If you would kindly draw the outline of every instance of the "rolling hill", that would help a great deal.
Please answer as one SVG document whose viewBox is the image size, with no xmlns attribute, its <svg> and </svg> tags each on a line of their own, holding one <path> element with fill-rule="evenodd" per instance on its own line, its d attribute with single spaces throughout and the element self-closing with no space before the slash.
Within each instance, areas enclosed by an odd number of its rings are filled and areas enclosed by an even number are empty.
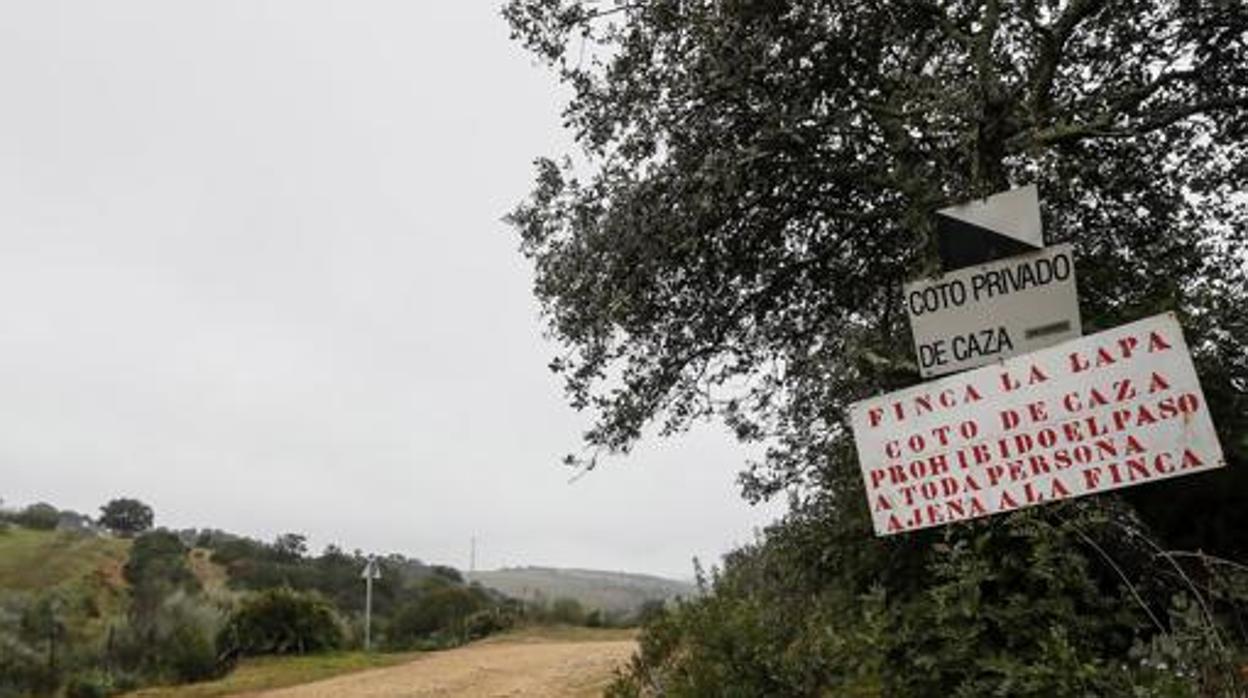
<svg viewBox="0 0 1248 698">
<path fill-rule="evenodd" d="M 598 609 L 610 613 L 631 613 L 647 601 L 660 600 L 665 601 L 678 597 L 691 597 L 698 593 L 694 584 L 647 575 L 594 570 L 539 567 L 516 567 L 470 573 L 465 575 L 469 580 L 497 590 L 509 596 L 527 601 L 551 601 L 561 597 L 577 599 L 586 609 Z"/>
<path fill-rule="evenodd" d="M 44 531 L 15 527 L 0 532 L 0 589 L 19 591 L 37 591 L 53 587 L 81 582 L 89 579 L 109 583 L 116 587 L 122 586 L 121 569 L 127 559 L 130 542 L 122 539 L 83 535 L 62 531 Z"/>
</svg>

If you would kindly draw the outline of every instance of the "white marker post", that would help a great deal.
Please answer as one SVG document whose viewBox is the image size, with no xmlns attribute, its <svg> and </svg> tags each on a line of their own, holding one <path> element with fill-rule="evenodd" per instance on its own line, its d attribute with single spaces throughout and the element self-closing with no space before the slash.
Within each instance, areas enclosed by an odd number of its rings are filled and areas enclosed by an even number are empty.
<svg viewBox="0 0 1248 698">
<path fill-rule="evenodd" d="M 366 582 L 366 597 L 365 628 L 364 647 L 366 652 L 371 651 L 371 614 L 372 592 L 373 580 L 381 577 L 380 573 L 374 556 L 370 556 L 361 574 Z"/>
</svg>

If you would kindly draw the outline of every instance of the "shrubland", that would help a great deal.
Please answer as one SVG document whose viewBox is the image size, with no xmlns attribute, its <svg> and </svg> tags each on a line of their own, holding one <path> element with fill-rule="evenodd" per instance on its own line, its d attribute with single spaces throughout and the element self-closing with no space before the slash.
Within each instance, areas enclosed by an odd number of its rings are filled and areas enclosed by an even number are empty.
<svg viewBox="0 0 1248 698">
<path fill-rule="evenodd" d="M 363 644 L 364 585 L 360 573 L 368 558 L 359 551 L 348 553 L 331 544 L 319 555 L 309 554 L 303 535 L 285 534 L 268 543 L 213 530 L 173 531 L 151 527 L 151 509 L 141 502 L 127 499 L 119 506 L 101 508 L 112 517 L 110 526 L 79 525 L 80 520 L 45 504 L 0 513 L 0 679 L 0 696 L 63 695 L 73 698 L 111 695 L 148 684 L 193 682 L 219 678 L 250 657 L 313 655 L 360 648 Z M 380 557 L 381 578 L 374 580 L 372 638 L 374 646 L 393 651 L 451 647 L 529 622 L 545 619 L 536 610 L 476 584 L 467 584 L 457 570 L 397 555 Z M 103 527 L 116 531 L 117 538 L 101 533 Z"/>
</svg>

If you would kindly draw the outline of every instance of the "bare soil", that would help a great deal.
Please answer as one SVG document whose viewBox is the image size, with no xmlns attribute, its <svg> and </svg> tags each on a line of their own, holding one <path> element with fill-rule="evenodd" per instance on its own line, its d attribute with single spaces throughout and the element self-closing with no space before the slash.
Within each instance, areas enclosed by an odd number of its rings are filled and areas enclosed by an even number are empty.
<svg viewBox="0 0 1248 698">
<path fill-rule="evenodd" d="M 443 696 L 532 696 L 578 698 L 600 695 L 618 668 L 623 667 L 636 649 L 636 642 L 630 639 L 592 640 L 538 640 L 515 638 L 476 644 L 457 649 L 423 655 L 411 663 L 360 672 L 308 684 L 246 695 L 250 698 L 380 698 Z"/>
</svg>

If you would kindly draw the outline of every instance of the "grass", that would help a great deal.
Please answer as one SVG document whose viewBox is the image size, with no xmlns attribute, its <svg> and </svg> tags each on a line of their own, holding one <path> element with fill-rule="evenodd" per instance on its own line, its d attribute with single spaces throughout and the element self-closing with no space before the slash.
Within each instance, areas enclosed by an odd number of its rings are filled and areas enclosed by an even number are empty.
<svg viewBox="0 0 1248 698">
<path fill-rule="evenodd" d="M 245 660 L 229 675 L 220 680 L 194 684 L 148 688 L 127 694 L 124 698 L 209 698 L 288 687 L 374 668 L 385 667 L 408 662 L 418 657 L 422 653 L 379 653 L 346 652 L 328 654 L 281 657 L 264 657 Z"/>
<path fill-rule="evenodd" d="M 121 569 L 128 557 L 130 541 L 66 532 L 35 530 L 12 526 L 0 532 L 0 594 L 14 593 L 59 599 L 58 620 L 65 624 L 70 638 L 79 643 L 97 642 L 107 630 L 112 618 L 124 609 L 126 588 Z"/>
<path fill-rule="evenodd" d="M 83 535 L 70 532 L 42 531 L 13 526 L 0 533 L 0 589 L 19 591 L 41 591 L 53 587 L 75 583 L 85 578 L 102 577 L 101 581 L 121 583 L 120 570 L 128 555 L 129 541 Z"/>
</svg>

